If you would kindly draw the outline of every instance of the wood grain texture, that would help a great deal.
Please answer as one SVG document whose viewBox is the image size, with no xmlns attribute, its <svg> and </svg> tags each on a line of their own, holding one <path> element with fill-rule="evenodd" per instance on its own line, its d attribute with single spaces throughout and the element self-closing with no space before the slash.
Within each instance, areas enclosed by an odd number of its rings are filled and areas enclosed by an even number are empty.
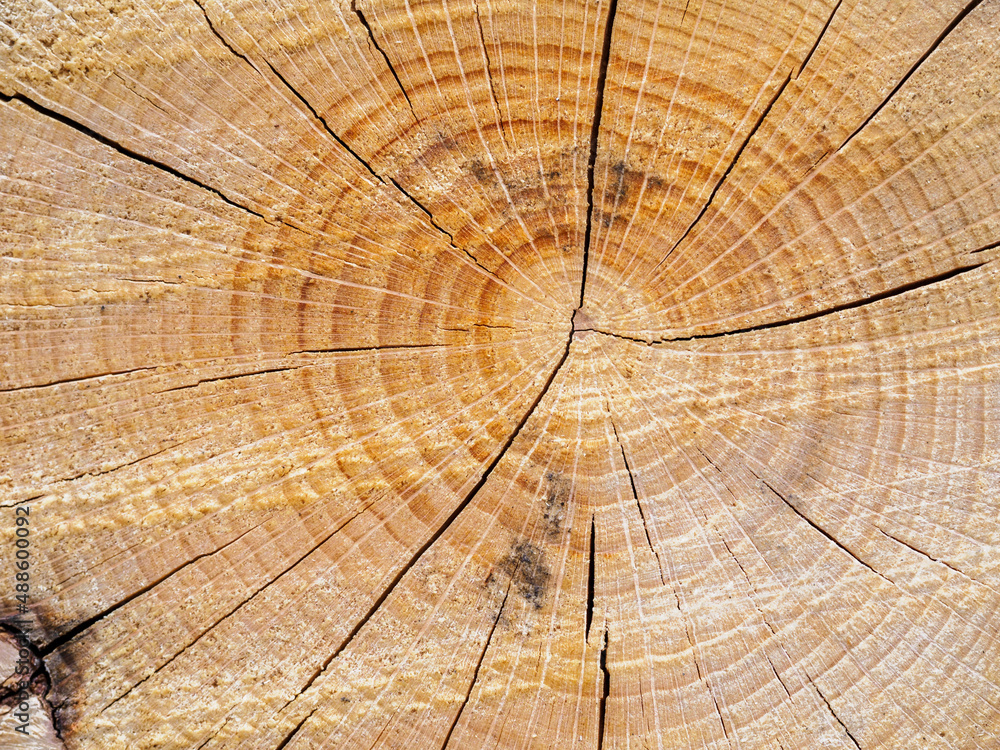
<svg viewBox="0 0 1000 750">
<path fill-rule="evenodd" d="M 0 746 L 29 748 L 351 748 L 966 749 L 1000 747 L 1000 150 L 1000 3 L 908 0 L 552 0 L 126 0 L 0 3 L 0 506 L 0 565 L 14 570 L 14 506 L 32 508 L 31 626 L 0 631 Z M 14 732 L 12 673 L 20 634 L 31 640 L 33 736 Z M 14 585 L 2 584 L 0 616 L 15 623 Z"/>
</svg>

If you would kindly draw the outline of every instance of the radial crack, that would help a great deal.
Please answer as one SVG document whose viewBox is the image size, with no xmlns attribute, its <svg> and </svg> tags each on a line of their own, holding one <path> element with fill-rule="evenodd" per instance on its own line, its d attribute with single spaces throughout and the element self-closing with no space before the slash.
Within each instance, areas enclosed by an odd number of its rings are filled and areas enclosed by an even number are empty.
<svg viewBox="0 0 1000 750">
<path fill-rule="evenodd" d="M 857 309 L 920 289 L 925 287 L 944 282 L 961 275 L 978 269 L 994 261 L 985 261 L 981 263 L 963 266 L 930 277 L 905 284 L 862 299 L 844 303 L 818 311 L 778 321 L 719 332 L 678 337 L 654 339 L 646 339 L 594 329 L 598 333 L 653 346 L 657 345 L 716 338 L 763 331 L 798 324 L 845 311 Z M 993 245 L 980 249 L 984 251 L 998 245 Z"/>
<path fill-rule="evenodd" d="M 39 494 L 13 501 L 9 503 L 0 503 L 0 508 L 13 508 L 33 502 L 40 499 L 45 496 L 46 493 L 41 493 Z"/>
<path fill-rule="evenodd" d="M 678 598 L 678 608 L 684 617 L 685 622 L 686 636 L 692 651 L 692 655 L 696 670 L 699 680 L 703 682 L 713 701 L 720 724 L 727 739 L 727 743 L 732 747 L 732 742 L 729 736 L 728 729 L 716 696 L 707 675 L 702 671 L 695 644 L 692 635 L 691 626 L 686 615 L 680 607 Z"/>
<path fill-rule="evenodd" d="M 411 101 L 395 69 L 388 56 L 376 40 L 371 27 L 363 13 L 357 6 L 357 0 L 352 0 L 351 5 L 351 9 L 355 14 L 366 30 L 368 35 L 369 41 L 372 45 L 381 55 L 389 70 L 394 78 L 410 109 L 415 121 L 421 120 L 416 114 Z"/>
<path fill-rule="evenodd" d="M 257 70 L 256 66 L 242 53 L 237 50 L 217 29 L 202 2 L 202 0 L 192 0 L 201 11 L 210 30 L 220 43 L 224 45 L 233 55 L 241 59 L 248 65 L 255 70 Z"/>
<path fill-rule="evenodd" d="M 320 349 L 306 349 L 287 352 L 287 355 L 312 354 L 345 353 L 359 353 L 386 350 L 402 350 L 428 348 L 446 348 L 447 344 L 440 344 L 429 343 L 425 344 L 405 344 L 383 345 L 364 347 L 324 348 Z M 466 329 L 439 329 L 440 330 L 468 330 Z M 494 326 L 496 327 L 513 328 L 508 326 Z"/>
<path fill-rule="evenodd" d="M 622 457 L 629 479 L 632 495 L 639 513 L 642 522 L 646 540 L 649 548 L 657 562 L 661 580 L 665 586 L 665 578 L 659 555 L 653 547 L 649 533 L 647 521 L 640 501 L 638 497 L 637 490 L 633 474 L 623 445 L 618 434 L 614 420 L 610 418 L 610 405 L 606 403 L 606 407 L 609 413 L 609 418 L 615 437 L 620 449 Z"/>
<path fill-rule="evenodd" d="M 220 735 L 222 731 L 229 722 L 230 718 L 226 718 L 218 729 L 214 729 L 205 740 L 194 750 L 202 750 L 210 742 Z"/>
<path fill-rule="evenodd" d="M 115 281 L 142 284 L 156 284 L 172 286 L 181 286 L 184 284 L 180 281 L 173 281 L 161 279 L 144 279 L 125 277 L 112 277 Z"/>
<path fill-rule="evenodd" d="M 707 677 L 706 676 L 705 681 L 714 704 L 716 712 L 719 718 L 721 727 L 722 727 L 724 734 L 730 747 L 732 747 L 732 740 L 729 735 L 729 731 L 726 725 L 726 722 L 721 710 L 717 697 L 708 682 Z"/>
<path fill-rule="evenodd" d="M 46 388 L 59 385 L 81 382 L 98 378 L 131 374 L 137 372 L 147 371 L 157 369 L 154 367 L 140 367 L 128 369 L 111 371 L 109 372 L 50 381 L 45 383 L 28 385 L 5 389 L 0 389 L 0 394 L 10 393 L 28 390 Z"/>
<path fill-rule="evenodd" d="M 384 178 L 363 158 L 332 129 L 329 124 L 308 101 L 304 96 L 299 93 L 269 61 L 265 60 L 270 70 L 299 100 L 321 124 L 328 134 L 366 168 L 369 173 L 384 185 L 387 180 L 416 207 L 424 213 L 432 226 L 448 238 L 449 245 L 457 252 L 463 253 L 478 267 L 491 277 L 502 282 L 496 274 L 488 269 L 469 251 L 456 245 L 453 234 L 438 223 L 433 214 L 424 204 L 408 191 L 394 178 L 388 175 Z M 356 7 L 356 0 L 352 0 L 352 9 L 366 29 L 371 43 L 381 53 L 408 103 L 415 120 L 419 121 L 399 78 L 388 57 L 375 40 L 372 30 L 361 10 Z"/>
<path fill-rule="evenodd" d="M 598 750 L 602 750 L 604 744 L 606 725 L 606 719 L 607 701 L 610 695 L 611 681 L 611 676 L 607 664 L 607 650 L 609 642 L 609 630 L 606 628 L 603 635 L 602 646 L 599 657 L 599 664 L 602 676 L 603 689 L 599 704 L 598 729 Z"/>
<path fill-rule="evenodd" d="M 287 746 L 302 727 L 319 709 L 318 706 L 311 711 L 295 726 L 292 729 L 275 748 L 275 750 L 282 750 Z"/>
<path fill-rule="evenodd" d="M 861 750 L 861 747 L 857 740 L 834 710 L 830 702 L 809 675 L 807 674 L 810 683 L 824 702 L 830 713 L 840 726 L 857 749 Z"/>
<path fill-rule="evenodd" d="M 40 650 L 43 657 L 54 652 L 94 625 L 183 570 L 204 558 L 218 554 L 258 527 L 269 519 L 265 519 L 215 550 L 203 553 L 182 563 L 123 599 L 77 625 L 51 641 Z"/>
<path fill-rule="evenodd" d="M 441 749 L 443 750 L 447 747 L 468 703 L 477 680 L 481 667 L 495 631 L 500 619 L 510 591 L 510 583 L 508 587 L 501 604 L 498 610 L 477 663 L 465 697 L 449 729 Z"/>
<path fill-rule="evenodd" d="M 723 535 L 719 532 L 719 537 L 725 547 L 734 561 L 738 565 L 748 585 L 748 588 L 751 594 L 750 598 L 762 620 L 774 636 L 777 636 L 777 632 L 764 613 L 757 600 L 756 591 L 745 569 L 740 561 L 731 548 Z"/>
<path fill-rule="evenodd" d="M 786 685 L 780 675 L 777 671 L 772 661 L 769 656 L 766 652 L 762 650 L 762 652 L 771 668 L 776 678 L 781 685 L 788 698 L 791 699 L 791 694 L 788 689 Z"/>
<path fill-rule="evenodd" d="M 590 535 L 588 566 L 588 575 L 587 598 L 585 617 L 585 640 L 589 640 L 589 635 L 593 618 L 595 583 L 595 546 L 596 526 L 593 514 L 592 519 Z"/>
<path fill-rule="evenodd" d="M 315 108 L 279 71 L 270 61 L 263 59 L 269 70 L 284 86 L 310 113 L 320 124 L 329 136 L 358 162 L 382 185 L 390 183 L 414 205 L 424 213 L 432 226 L 448 238 L 449 245 L 458 252 L 462 252 L 491 277 L 496 278 L 494 274 L 484 267 L 472 253 L 456 246 L 453 235 L 438 223 L 429 209 L 423 203 L 401 186 L 397 180 L 390 176 L 384 177 L 375 170 L 371 163 L 354 150 L 330 125 L 328 121 Z M 263 77 L 260 70 L 243 54 L 234 48 L 215 27 L 211 19 L 199 0 L 193 0 L 202 11 L 210 29 L 220 41 L 235 55 L 243 60 Z M 383 55 L 398 84 L 399 79 L 385 54 L 374 40 L 371 30 L 362 12 L 356 8 L 356 0 L 353 1 L 352 9 L 364 25 L 374 46 Z M 407 96 L 400 83 L 400 90 Z"/>
<path fill-rule="evenodd" d="M 486 469 L 480 479 L 442 524 L 399 570 L 370 608 L 360 619 L 341 644 L 320 666 L 299 693 L 305 692 L 329 666 L 350 644 L 407 574 L 430 547 L 448 530 L 486 483 L 493 471 L 505 455 L 548 391 L 557 374 L 568 357 L 571 340 L 569 336 L 565 349 L 559 361 L 555 366 L 537 397 L 528 409 L 497 455 Z"/>
<path fill-rule="evenodd" d="M 973 577 L 965 573 L 942 559 L 934 557 L 890 533 L 880 527 L 876 526 L 878 531 L 888 538 L 934 562 L 943 565 L 955 573 L 969 580 L 974 581 L 996 593 L 995 590 Z"/>
<path fill-rule="evenodd" d="M 268 220 L 263 214 L 233 200 L 218 189 L 210 186 L 186 174 L 163 162 L 154 159 L 131 149 L 64 115 L 49 109 L 20 93 L 16 93 L 10 97 L 0 93 L 0 100 L 7 102 L 16 101 L 28 107 L 37 113 L 54 120 L 133 160 L 162 171 L 189 184 L 211 193 L 227 204 L 250 214 L 273 226 L 273 221 Z"/>
<path fill-rule="evenodd" d="M 170 113 L 156 102 L 155 100 L 145 95 L 140 88 L 120 74 L 116 70 L 113 74 L 132 94 L 137 96 L 162 113 L 165 117 L 170 117 Z"/>
<path fill-rule="evenodd" d="M 299 101 L 322 126 L 329 136 L 358 162 L 381 184 L 386 184 L 386 180 L 376 172 L 369 162 L 359 154 L 339 135 L 335 132 L 326 119 L 313 106 L 267 59 L 263 60 L 275 77 L 279 79 L 282 83 Z"/>
<path fill-rule="evenodd" d="M 702 209 L 677 241 L 657 264 L 658 267 L 674 252 L 687 237 L 705 214 L 723 185 L 736 165 L 752 138 L 757 132 L 774 105 L 792 79 L 790 72 L 784 81 L 770 100 L 752 127 L 739 147 L 730 163 L 714 187 Z"/>
<path fill-rule="evenodd" d="M 882 110 L 917 70 L 955 28 L 980 4 L 983 0 L 972 0 L 963 10 L 959 12 L 938 36 L 921 56 L 910 68 L 883 100 L 847 138 L 837 150 L 838 153 L 843 150 L 857 134 L 863 130 Z"/>
<path fill-rule="evenodd" d="M 192 389 L 204 384 L 251 377 L 300 369 L 303 365 L 293 365 L 250 372 L 233 374 L 211 378 L 201 379 L 192 384 L 172 387 L 156 392 L 160 394 L 182 390 Z"/>
<path fill-rule="evenodd" d="M 1000 241 L 996 241 L 984 246 L 974 250 L 970 251 L 970 254 L 976 254 L 988 251 L 1000 247 Z"/>
<path fill-rule="evenodd" d="M 376 501 L 373 499 L 355 512 L 316 544 L 299 557 L 276 576 L 270 579 L 260 586 L 248 597 L 242 600 L 226 614 L 200 633 L 194 640 L 189 643 L 120 696 L 104 707 L 103 712 L 124 698 L 149 679 L 161 671 L 215 628 L 257 597 L 260 593 L 275 583 L 328 541 L 355 518 L 369 508 Z M 47 652 L 53 649 L 55 644 L 50 644 Z M 83 631 L 84 627 L 79 627 L 75 630 Z M 115 609 L 122 605 L 116 605 Z"/>
<path fill-rule="evenodd" d="M 502 113 L 496 94 L 493 75 L 492 74 L 492 65 L 486 41 L 477 0 L 474 0 L 474 13 L 486 62 L 486 72 L 493 104 L 497 114 L 497 120 L 502 137 L 506 143 L 507 137 L 503 120 Z"/>
<path fill-rule="evenodd" d="M 893 581 L 885 576 L 859 557 L 828 532 L 816 523 L 766 481 L 761 479 L 761 483 L 765 486 L 797 515 L 809 525 L 860 564 L 889 583 L 895 585 Z"/>
<path fill-rule="evenodd" d="M 581 328 L 576 331 L 592 331 L 599 334 L 649 346 L 659 344 L 665 342 L 658 340 L 651 340 L 612 332 L 596 328 Z"/>
<path fill-rule="evenodd" d="M 930 277 L 902 285 L 862 299 L 844 303 L 811 313 L 779 321 L 723 332 L 696 335 L 673 339 L 663 339 L 655 343 L 662 343 L 700 339 L 715 338 L 730 335 L 760 331 L 801 323 L 844 311 L 860 308 L 931 285 L 946 281 L 965 273 L 976 270 L 987 263 L 979 263 L 961 267 Z"/>
<path fill-rule="evenodd" d="M 778 641 L 781 646 L 781 641 L 774 627 L 768 619 L 760 605 L 757 599 L 757 593 L 744 567 L 729 545 L 724 537 L 720 532 L 719 536 L 727 550 L 740 569 L 748 585 L 749 590 L 751 594 L 750 598 L 761 619 Z M 771 668 L 776 678 L 782 687 L 787 696 L 791 699 L 791 694 L 787 686 L 775 667 L 773 662 L 762 646 L 761 651 Z"/>
<path fill-rule="evenodd" d="M 794 79 L 798 78 L 809 62 L 820 44 L 832 22 L 832 21 L 842 4 L 843 0 L 837 0 L 837 1 L 825 24 L 816 39 L 812 47 L 795 74 Z"/>
<path fill-rule="evenodd" d="M 179 447 L 191 441 L 185 440 L 171 444 L 161 449 L 107 469 L 85 471 L 63 479 L 55 480 L 61 482 L 72 482 L 86 476 L 97 477 L 113 473 L 160 455 L 168 451 Z"/>
<path fill-rule="evenodd" d="M 583 308 L 588 265 L 589 252 L 591 243 L 594 207 L 595 169 L 607 74 L 614 22 L 617 8 L 617 0 L 611 0 L 606 22 L 595 102 L 595 108 L 590 141 L 590 152 L 588 166 L 588 186 L 587 195 L 588 211 L 585 232 L 582 276 L 579 307 Z"/>
</svg>

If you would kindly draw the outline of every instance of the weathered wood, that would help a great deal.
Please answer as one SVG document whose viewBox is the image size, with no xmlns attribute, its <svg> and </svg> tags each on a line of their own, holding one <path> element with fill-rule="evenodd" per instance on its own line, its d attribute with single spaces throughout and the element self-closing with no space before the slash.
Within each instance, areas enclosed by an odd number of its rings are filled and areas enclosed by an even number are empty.
<svg viewBox="0 0 1000 750">
<path fill-rule="evenodd" d="M 23 2 L 5 4 L 0 22 L 0 442 L 3 709 L 0 742 L 4 747 L 131 748 L 993 748 L 1000 736 L 1000 473 L 1000 265 L 1000 4 L 893 0 L 549 2 L 466 0 Z M 15 598 L 16 507 L 30 508 L 30 594 L 26 613 Z M 32 737 L 15 732 L 16 651 L 30 639 Z"/>
</svg>

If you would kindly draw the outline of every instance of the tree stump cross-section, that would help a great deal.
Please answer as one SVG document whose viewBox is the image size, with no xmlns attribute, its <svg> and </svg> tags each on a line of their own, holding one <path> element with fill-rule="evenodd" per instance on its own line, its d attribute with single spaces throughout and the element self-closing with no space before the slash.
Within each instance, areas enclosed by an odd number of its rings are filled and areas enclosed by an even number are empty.
<svg viewBox="0 0 1000 750">
<path fill-rule="evenodd" d="M 966 749 L 1000 748 L 1000 4 L 994 0 L 552 0 L 9 0 L 0 5 L 0 248 L 0 746 L 179 750 L 355 748 Z"/>
</svg>

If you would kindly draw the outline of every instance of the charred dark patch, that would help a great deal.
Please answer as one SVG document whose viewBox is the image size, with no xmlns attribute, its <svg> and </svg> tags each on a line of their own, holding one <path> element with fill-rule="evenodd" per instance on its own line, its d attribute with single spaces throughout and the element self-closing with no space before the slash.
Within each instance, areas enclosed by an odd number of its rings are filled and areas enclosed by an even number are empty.
<svg viewBox="0 0 1000 750">
<path fill-rule="evenodd" d="M 540 609 L 546 594 L 549 580 L 551 575 L 545 562 L 543 551 L 529 541 L 524 540 L 514 544 L 508 553 L 496 567 L 495 572 L 509 579 L 511 585 L 518 594 L 536 609 Z"/>
<path fill-rule="evenodd" d="M 16 617 L 0 624 L 0 638 L 18 650 L 18 655 L 13 674 L 0 676 L 0 705 L 3 709 L 12 710 L 19 706 L 29 695 L 35 696 L 41 704 L 52 724 L 53 731 L 58 739 L 63 739 L 62 728 L 64 723 L 57 714 L 61 704 L 55 702 L 53 683 L 41 649 L 19 626 Z"/>
<path fill-rule="evenodd" d="M 547 472 L 546 476 L 547 488 L 544 504 L 543 518 L 545 522 L 547 534 L 551 536 L 559 534 L 562 530 L 562 524 L 566 516 L 566 508 L 568 503 L 570 491 L 570 485 L 563 475 L 555 472 Z"/>
<path fill-rule="evenodd" d="M 45 699 L 52 684 L 44 663 L 36 647 L 20 629 L 3 623 L 0 627 L 0 638 L 9 643 L 20 651 L 15 672 L 7 677 L 0 687 L 0 706 L 11 707 L 18 703 L 21 691 L 32 694 L 41 699 Z"/>
</svg>

